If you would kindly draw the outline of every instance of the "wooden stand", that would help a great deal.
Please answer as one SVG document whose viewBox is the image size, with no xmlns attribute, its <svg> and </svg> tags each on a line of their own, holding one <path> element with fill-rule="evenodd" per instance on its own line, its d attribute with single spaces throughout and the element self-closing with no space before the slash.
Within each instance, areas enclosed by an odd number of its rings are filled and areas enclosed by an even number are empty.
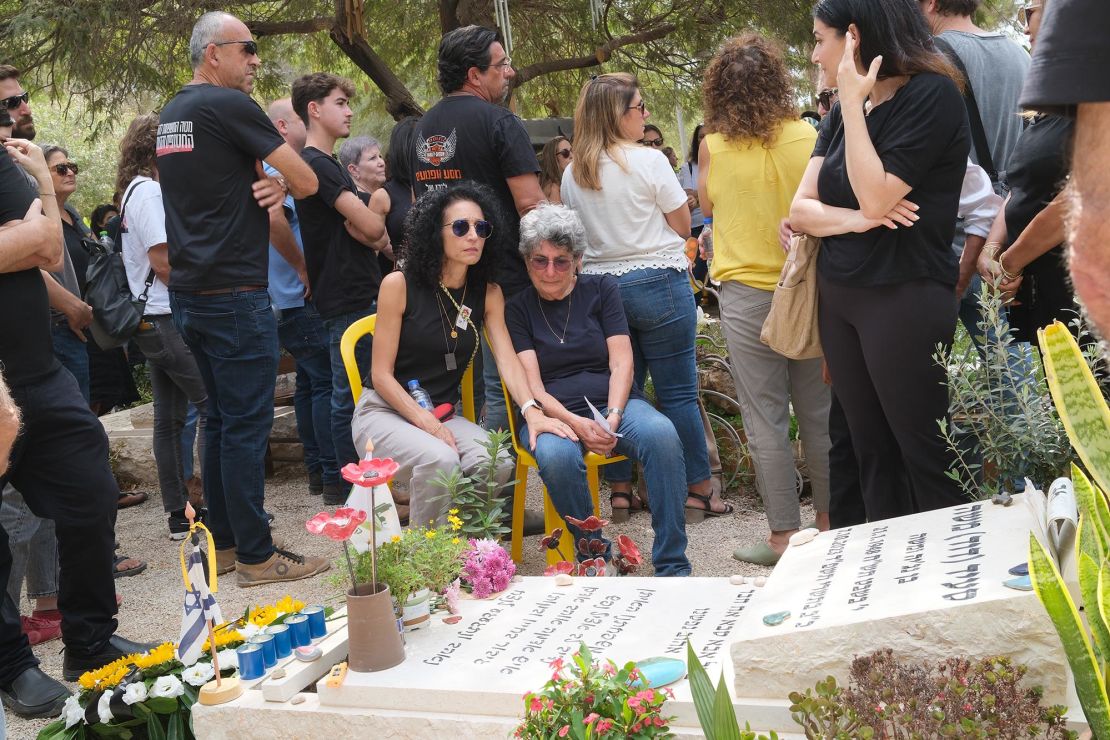
<svg viewBox="0 0 1110 740">
<path fill-rule="evenodd" d="M 229 702 L 241 697 L 244 689 L 237 675 L 222 679 L 218 682 L 214 680 L 207 683 L 200 688 L 198 700 L 200 704 L 211 706 Z"/>
</svg>

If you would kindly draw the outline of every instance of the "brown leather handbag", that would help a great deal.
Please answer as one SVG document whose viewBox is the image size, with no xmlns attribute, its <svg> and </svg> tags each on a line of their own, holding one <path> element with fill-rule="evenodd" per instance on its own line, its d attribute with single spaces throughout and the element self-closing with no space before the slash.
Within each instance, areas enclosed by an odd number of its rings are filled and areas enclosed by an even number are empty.
<svg viewBox="0 0 1110 740">
<path fill-rule="evenodd" d="M 760 340 L 772 349 L 788 358 L 797 360 L 818 358 L 823 355 L 819 336 L 817 314 L 818 310 L 816 272 L 817 255 L 821 239 L 806 234 L 794 233 L 791 239 L 790 249 L 772 297 L 772 304 L 761 331 Z"/>
</svg>

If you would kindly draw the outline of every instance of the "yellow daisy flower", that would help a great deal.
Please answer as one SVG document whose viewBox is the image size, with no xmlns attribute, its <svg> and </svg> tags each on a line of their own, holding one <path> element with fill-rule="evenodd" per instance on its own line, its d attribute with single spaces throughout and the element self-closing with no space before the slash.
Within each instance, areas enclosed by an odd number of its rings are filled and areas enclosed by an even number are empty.
<svg viewBox="0 0 1110 740">
<path fill-rule="evenodd" d="M 400 542 L 402 538 L 400 535 L 393 535 L 391 539 L 391 542 Z"/>
<path fill-rule="evenodd" d="M 427 530 L 425 533 L 425 537 L 430 540 L 435 538 L 438 534 L 437 530 Z"/>
</svg>

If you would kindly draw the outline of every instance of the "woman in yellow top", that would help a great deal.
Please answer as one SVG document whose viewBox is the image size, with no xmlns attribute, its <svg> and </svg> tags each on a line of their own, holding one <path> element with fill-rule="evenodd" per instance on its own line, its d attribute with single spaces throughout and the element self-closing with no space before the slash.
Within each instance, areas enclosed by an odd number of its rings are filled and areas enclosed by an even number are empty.
<svg viewBox="0 0 1110 740">
<path fill-rule="evenodd" d="M 748 33 L 726 41 L 708 65 L 702 86 L 707 134 L 699 148 L 699 197 L 707 232 L 712 234 L 711 276 L 721 283 L 720 314 L 758 489 L 764 502 L 771 532 L 766 541 L 735 550 L 733 557 L 741 561 L 773 566 L 801 524 L 790 435 L 790 407 L 793 402 L 808 464 L 819 528 L 828 529 L 828 421 L 830 394 L 822 380 L 820 359 L 799 361 L 787 359 L 760 342 L 759 338 L 784 261 L 789 235 L 779 233 L 817 137 L 813 126 L 797 118 L 791 83 L 781 50 L 758 34 Z"/>
</svg>

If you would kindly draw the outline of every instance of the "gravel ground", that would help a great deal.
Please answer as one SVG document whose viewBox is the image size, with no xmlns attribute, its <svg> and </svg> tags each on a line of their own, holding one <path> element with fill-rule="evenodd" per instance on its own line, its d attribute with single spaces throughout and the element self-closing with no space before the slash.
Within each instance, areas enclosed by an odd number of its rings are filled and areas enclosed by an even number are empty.
<svg viewBox="0 0 1110 740">
<path fill-rule="evenodd" d="M 182 592 L 177 543 L 168 541 L 166 521 L 156 494 L 144 504 L 119 511 L 117 531 L 123 552 L 147 561 L 148 569 L 135 577 L 117 579 L 116 586 L 125 599 L 119 613 L 119 632 L 132 640 L 159 642 L 178 638 Z M 754 543 L 766 536 L 766 523 L 759 500 L 751 493 L 731 491 L 725 497 L 738 509 L 732 516 L 705 520 L 688 528 L 689 540 L 688 554 L 697 576 L 766 575 L 770 569 L 736 562 L 730 556 L 735 547 Z M 320 498 L 308 496 L 305 478 L 288 469 L 267 482 L 267 509 L 276 516 L 275 531 L 285 537 L 290 548 L 297 552 L 338 557 L 340 552 L 324 539 L 308 534 L 302 523 L 323 508 Z M 237 588 L 233 575 L 219 582 L 218 600 L 225 616 L 241 614 L 249 605 L 267 604 L 289 593 L 309 603 L 341 604 L 343 595 L 322 576 L 289 584 L 266 585 L 248 589 Z M 635 540 L 647 559 L 650 555 L 652 539 L 649 514 L 634 514 L 626 524 L 607 527 L 607 535 L 627 534 Z M 47 674 L 60 678 L 62 665 L 61 640 L 37 646 L 35 652 Z M 23 720 L 7 712 L 7 729 L 9 738 L 33 738 L 50 720 Z M 526 575 L 542 575 L 544 564 L 536 536 L 525 540 L 524 561 L 517 572 Z M 538 475 L 531 475 L 527 508 L 542 511 Z M 802 521 L 812 520 L 813 510 L 804 501 Z M 603 489 L 602 514 L 608 514 L 609 506 Z M 644 563 L 641 573 L 651 573 L 650 563 Z M 25 601 L 21 610 L 28 614 L 31 608 Z"/>
</svg>

